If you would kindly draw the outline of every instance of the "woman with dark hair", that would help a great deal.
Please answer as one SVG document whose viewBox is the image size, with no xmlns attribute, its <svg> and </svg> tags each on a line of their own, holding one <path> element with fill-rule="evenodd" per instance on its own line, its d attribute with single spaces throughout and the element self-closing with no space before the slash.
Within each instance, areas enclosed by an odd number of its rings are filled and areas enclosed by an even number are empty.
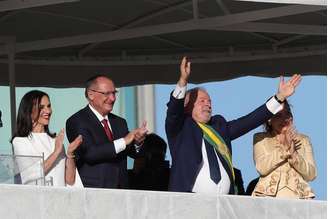
<svg viewBox="0 0 328 219">
<path fill-rule="evenodd" d="M 34 90 L 25 94 L 21 101 L 18 112 L 16 126 L 16 131 L 12 139 L 12 142 L 15 155 L 40 156 L 44 156 L 43 168 L 46 182 L 50 185 L 55 186 L 62 186 L 71 185 L 83 187 L 81 180 L 76 169 L 73 152 L 82 142 L 82 136 L 78 136 L 67 148 L 67 155 L 65 152 L 63 144 L 64 136 L 64 130 L 62 129 L 57 136 L 49 131 L 49 127 L 48 127 L 52 112 L 49 96 L 45 92 Z M 30 157 L 17 157 L 16 159 L 20 173 L 22 184 L 38 185 L 43 174 L 39 170 L 40 162 L 35 162 L 35 158 Z"/>
<path fill-rule="evenodd" d="M 258 181 L 252 194 L 254 196 L 266 196 L 286 198 L 305 199 L 314 198 L 315 195 L 307 182 L 314 180 L 316 176 L 316 166 L 314 161 L 311 143 L 309 137 L 302 134 L 297 133 L 293 125 L 293 116 L 289 105 L 287 101 L 284 101 L 282 110 L 272 117 L 265 125 L 266 132 L 258 133 L 254 134 L 254 160 L 256 168 L 260 175 L 259 181 Z"/>
</svg>

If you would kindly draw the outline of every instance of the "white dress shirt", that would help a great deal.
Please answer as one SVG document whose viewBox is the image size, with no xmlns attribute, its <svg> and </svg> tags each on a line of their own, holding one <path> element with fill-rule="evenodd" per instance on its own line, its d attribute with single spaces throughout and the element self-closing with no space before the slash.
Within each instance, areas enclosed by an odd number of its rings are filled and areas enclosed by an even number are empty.
<svg viewBox="0 0 328 219">
<path fill-rule="evenodd" d="M 116 154 L 120 153 L 121 152 L 126 149 L 126 144 L 124 138 L 120 138 L 113 141 Z M 108 118 L 107 114 L 104 118 L 96 109 L 94 109 L 90 104 L 88 105 L 91 110 L 96 116 L 100 122 L 103 127 L 104 127 L 103 123 L 102 122 L 103 119 L 106 119 L 109 127 L 112 132 L 112 129 L 108 119 Z"/>
<path fill-rule="evenodd" d="M 210 176 L 210 172 L 208 159 L 206 151 L 204 139 L 202 141 L 202 158 L 203 156 L 202 166 L 199 172 L 192 190 L 192 192 L 207 194 L 228 194 L 230 189 L 230 180 L 228 175 L 216 153 L 216 157 L 218 162 L 221 174 L 221 179 L 217 185 L 211 180 Z M 282 105 L 278 102 L 277 102 L 273 96 L 266 104 L 268 110 L 274 114 L 278 113 L 282 109 Z M 175 89 L 173 93 L 173 97 L 180 99 L 184 98 L 186 94 L 187 86 L 181 87 L 177 84 Z M 214 148 L 210 148 L 214 150 Z"/>
</svg>

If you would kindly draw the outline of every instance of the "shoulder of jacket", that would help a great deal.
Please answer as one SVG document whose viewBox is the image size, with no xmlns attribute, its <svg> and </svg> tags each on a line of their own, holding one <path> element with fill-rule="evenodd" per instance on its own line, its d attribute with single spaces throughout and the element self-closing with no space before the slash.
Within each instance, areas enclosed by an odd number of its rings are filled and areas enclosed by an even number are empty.
<svg viewBox="0 0 328 219">
<path fill-rule="evenodd" d="M 212 116 L 211 120 L 214 122 L 227 122 L 225 118 L 221 115 L 215 115 L 213 116 Z"/>
<path fill-rule="evenodd" d="M 309 136 L 305 135 L 306 134 L 299 133 L 298 136 L 302 139 L 310 139 Z"/>
<path fill-rule="evenodd" d="M 311 142 L 310 137 L 304 134 L 299 133 L 298 136 L 299 139 L 304 142 Z"/>
<path fill-rule="evenodd" d="M 259 142 L 257 141 L 261 141 L 265 139 L 270 137 L 270 134 L 266 132 L 257 132 L 259 133 L 255 133 L 253 136 L 254 141 Z"/>
<path fill-rule="evenodd" d="M 255 137 L 268 137 L 269 135 L 269 133 L 265 132 L 257 132 L 259 133 L 255 133 L 254 136 Z"/>
<path fill-rule="evenodd" d="M 111 113 L 107 115 L 109 116 L 107 117 L 118 120 L 124 122 L 122 121 L 126 121 L 124 118 L 119 116 L 112 113 Z"/>
<path fill-rule="evenodd" d="M 71 120 L 76 118 L 80 118 L 79 117 L 87 112 L 87 107 L 89 106 L 85 107 L 81 109 L 77 112 L 70 116 L 67 120 Z"/>
</svg>

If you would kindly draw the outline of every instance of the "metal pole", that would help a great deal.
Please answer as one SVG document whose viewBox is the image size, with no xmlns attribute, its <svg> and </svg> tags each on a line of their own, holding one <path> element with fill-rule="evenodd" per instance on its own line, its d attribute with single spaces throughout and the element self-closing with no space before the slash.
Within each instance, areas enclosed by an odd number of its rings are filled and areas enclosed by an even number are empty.
<svg viewBox="0 0 328 219">
<path fill-rule="evenodd" d="M 194 0 L 192 1 L 193 5 L 192 3 L 193 9 L 193 18 L 195 19 L 199 19 L 199 11 L 198 4 L 198 0 Z"/>
<path fill-rule="evenodd" d="M 151 132 L 156 132 L 155 113 L 155 90 L 154 85 L 144 85 L 142 86 L 138 86 L 137 89 L 137 119 L 138 123 L 137 125 L 138 127 L 142 124 L 143 120 L 147 122 L 147 128 L 151 134 Z"/>
<path fill-rule="evenodd" d="M 6 44 L 8 54 L 8 58 L 9 78 L 10 98 L 11 122 L 11 131 L 12 137 L 14 133 L 16 128 L 16 97 L 15 86 L 16 82 L 15 73 L 15 39 L 12 40 Z"/>
</svg>

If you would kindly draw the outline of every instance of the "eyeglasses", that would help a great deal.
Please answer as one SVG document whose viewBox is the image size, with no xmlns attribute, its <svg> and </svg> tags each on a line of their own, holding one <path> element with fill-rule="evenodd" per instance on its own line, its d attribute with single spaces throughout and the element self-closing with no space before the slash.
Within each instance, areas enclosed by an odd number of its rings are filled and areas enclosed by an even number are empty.
<svg viewBox="0 0 328 219">
<path fill-rule="evenodd" d="M 101 94 L 107 97 L 111 95 L 116 96 L 118 92 L 117 90 L 105 92 L 95 90 L 91 89 L 88 89 L 94 92 L 100 93 Z"/>
</svg>

